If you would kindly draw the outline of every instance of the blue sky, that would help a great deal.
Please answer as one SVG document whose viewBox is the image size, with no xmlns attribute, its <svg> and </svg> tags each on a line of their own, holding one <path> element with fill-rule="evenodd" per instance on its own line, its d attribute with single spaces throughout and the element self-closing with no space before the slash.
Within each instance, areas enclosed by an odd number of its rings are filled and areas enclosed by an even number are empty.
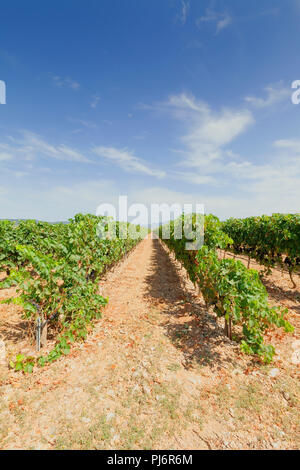
<svg viewBox="0 0 300 470">
<path fill-rule="evenodd" d="M 291 104 L 292 82 L 300 78 L 299 36 L 300 0 L 200 0 L 64 0 L 56 1 L 12 0 L 0 6 L 1 21 L 0 38 L 0 80 L 5 81 L 7 89 L 7 103 L 0 106 L 0 218 L 37 218 L 45 220 L 65 220 L 80 211 L 95 213 L 97 206 L 104 202 L 116 203 L 118 195 L 128 195 L 129 202 L 149 203 L 205 203 L 206 210 L 223 218 L 277 212 L 299 212 L 300 184 L 300 105 Z"/>
</svg>

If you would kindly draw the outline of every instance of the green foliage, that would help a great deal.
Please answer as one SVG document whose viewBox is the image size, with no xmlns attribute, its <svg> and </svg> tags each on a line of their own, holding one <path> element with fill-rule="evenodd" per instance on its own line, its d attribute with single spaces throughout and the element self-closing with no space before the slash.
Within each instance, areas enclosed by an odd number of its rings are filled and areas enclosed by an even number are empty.
<svg viewBox="0 0 300 470">
<path fill-rule="evenodd" d="M 209 215 L 205 217 L 204 245 L 197 252 L 186 250 L 185 245 L 188 240 L 184 236 L 181 241 L 174 238 L 174 227 L 178 222 L 171 222 L 170 240 L 166 239 L 164 241 L 184 265 L 192 281 L 198 284 L 207 305 L 212 305 L 218 317 L 224 317 L 227 322 L 231 321 L 233 325 L 242 325 L 243 339 L 241 343 L 242 352 L 259 355 L 265 362 L 270 362 L 275 352 L 273 346 L 264 344 L 264 332 L 273 325 L 284 328 L 287 333 L 294 330 L 284 317 L 288 310 L 268 306 L 267 291 L 261 282 L 257 271 L 247 269 L 241 262 L 230 259 L 218 259 L 217 248 L 225 249 L 228 244 L 234 243 L 227 234 L 222 231 L 222 224 L 217 217 Z M 163 228 L 160 228 L 159 234 L 162 238 Z M 182 224 L 182 217 L 178 223 Z"/>
<path fill-rule="evenodd" d="M 256 260 L 261 264 L 265 266 L 268 270 L 276 265 L 285 266 L 291 274 L 300 268 L 300 214 L 274 214 L 271 216 L 252 217 L 244 219 L 235 219 L 231 218 L 222 224 L 222 229 L 234 240 L 230 246 L 231 251 L 237 254 L 244 254 Z"/>
<path fill-rule="evenodd" d="M 106 227 L 108 218 L 78 214 L 66 224 L 52 224 L 30 221 L 22 222 L 18 225 L 0 221 L 0 232 L 5 238 L 0 238 L 0 258 L 2 262 L 2 268 L 10 267 L 9 276 L 0 284 L 1 288 L 16 286 L 18 295 L 3 302 L 22 305 L 25 319 L 35 321 L 40 314 L 51 328 L 59 334 L 55 348 L 46 356 L 38 358 L 38 364 L 42 366 L 57 359 L 63 354 L 68 354 L 72 343 L 76 340 L 84 340 L 94 319 L 100 318 L 102 308 L 108 301 L 98 293 L 98 282 L 103 272 L 117 262 L 136 245 L 139 239 L 135 240 L 128 238 L 98 238 L 97 231 L 100 223 Z M 10 365 L 16 369 L 31 372 L 32 360 L 21 355 Z M 120 231 L 119 223 L 115 222 L 117 236 Z"/>
<path fill-rule="evenodd" d="M 215 250 L 211 250 L 204 246 L 198 253 L 196 257 L 198 264 L 196 270 L 198 283 L 204 298 L 207 303 L 213 305 L 214 309 L 218 316 L 223 317 L 227 320 L 231 319 L 233 325 L 242 325 L 244 338 L 240 346 L 244 352 L 250 354 L 256 354 L 262 357 L 266 362 L 270 362 L 274 353 L 274 348 L 270 345 L 265 345 L 263 338 L 265 331 L 273 325 L 284 328 L 286 332 L 294 331 L 292 327 L 283 317 L 288 311 L 269 306 L 267 292 L 264 286 L 261 282 L 257 271 L 247 269 L 241 262 L 230 259 L 219 259 Z"/>
<path fill-rule="evenodd" d="M 26 357 L 22 354 L 18 354 L 16 357 L 15 361 L 10 361 L 10 367 L 16 370 L 17 371 L 22 371 L 26 373 L 31 373 L 33 369 L 35 360 L 33 357 Z"/>
</svg>

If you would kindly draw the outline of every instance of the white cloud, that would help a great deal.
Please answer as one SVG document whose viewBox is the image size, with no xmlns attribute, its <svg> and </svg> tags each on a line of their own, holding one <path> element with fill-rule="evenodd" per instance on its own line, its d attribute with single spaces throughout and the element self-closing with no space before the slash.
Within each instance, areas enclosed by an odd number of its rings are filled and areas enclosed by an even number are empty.
<svg viewBox="0 0 300 470">
<path fill-rule="evenodd" d="M 212 213 L 224 220 L 230 217 L 245 217 L 265 214 L 270 215 L 275 212 L 290 213 L 294 213 L 299 212 L 299 207 L 300 189 L 298 183 L 298 189 L 288 192 L 284 198 L 285 188 L 281 191 L 273 185 L 271 177 L 266 188 L 263 186 L 263 182 L 257 183 L 248 192 L 246 188 L 240 191 L 239 196 L 229 194 L 225 192 L 222 196 L 209 194 L 200 188 L 192 190 L 188 192 L 160 187 L 151 187 L 135 190 L 129 194 L 129 200 L 138 201 L 145 204 L 149 207 L 151 203 L 156 203 L 161 204 L 166 203 L 171 205 L 176 203 L 181 205 L 186 204 L 204 204 L 206 213 Z"/>
<path fill-rule="evenodd" d="M 178 15 L 178 20 L 183 24 L 185 24 L 189 13 L 190 8 L 190 4 L 189 1 L 187 1 L 181 0 L 181 7 L 180 12 Z"/>
<path fill-rule="evenodd" d="M 292 152 L 300 155 L 300 139 L 282 139 L 274 142 L 274 146 L 278 148 L 285 149 L 287 149 Z"/>
<path fill-rule="evenodd" d="M 204 204 L 206 213 L 213 213 L 222 219 L 233 216 L 242 217 L 265 214 L 271 214 L 275 212 L 290 213 L 299 212 L 300 186 L 295 179 L 285 177 L 285 187 L 281 186 L 283 179 L 276 179 L 272 173 L 268 179 L 264 178 L 258 181 L 254 179 L 246 188 L 242 180 L 238 197 L 227 192 L 214 195 L 196 187 L 188 191 L 167 188 L 159 186 L 139 187 L 129 188 L 127 192 L 129 204 L 138 202 L 144 204 L 149 208 L 151 203 L 184 204 L 190 203 L 195 204 Z M 104 180 L 90 180 L 74 183 L 67 181 L 63 184 L 52 184 L 45 187 L 34 186 L 28 179 L 27 186 L 22 186 L 12 181 L 11 185 L 1 183 L 0 196 L 1 218 L 34 218 L 51 221 L 66 220 L 79 212 L 95 214 L 97 207 L 103 203 L 113 203 L 117 209 L 118 197 L 121 193 L 118 184 L 114 181 Z M 293 184 L 291 191 L 287 191 L 288 185 Z"/>
<path fill-rule="evenodd" d="M 122 168 L 126 171 L 130 172 L 148 174 L 146 175 L 154 176 L 159 178 L 163 178 L 166 173 L 160 170 L 153 169 L 148 166 L 146 162 L 134 155 L 134 153 L 125 148 L 126 149 L 117 149 L 113 147 L 108 147 L 100 146 L 94 148 L 93 152 L 100 157 L 105 158 L 118 164 Z"/>
<path fill-rule="evenodd" d="M 253 113 L 247 109 L 224 109 L 214 110 L 206 103 L 184 93 L 171 96 L 167 101 L 143 108 L 166 113 L 180 123 L 181 131 L 177 140 L 180 144 L 176 150 L 177 160 L 175 169 L 168 171 L 168 178 L 164 180 L 167 187 L 155 186 L 143 186 L 143 180 L 126 189 L 131 202 L 152 203 L 194 203 L 205 204 L 207 212 L 212 212 L 222 218 L 233 216 L 241 217 L 276 212 L 299 212 L 300 188 L 300 139 L 279 139 L 274 142 L 271 155 L 256 155 L 249 159 L 232 151 L 231 146 L 254 122 Z M 30 161 L 40 157 L 46 157 L 75 162 L 91 162 L 86 156 L 77 150 L 64 144 L 53 145 L 40 136 L 28 131 L 22 133 L 19 139 L 11 137 L 4 142 L 0 142 L 0 155 L 1 165 L 9 167 L 3 170 L 12 178 L 2 179 L 0 191 L 1 217 L 18 218 L 30 217 L 51 220 L 64 220 L 80 211 L 94 213 L 98 205 L 103 202 L 111 202 L 116 204 L 120 189 L 116 182 L 104 180 L 102 176 L 100 181 L 88 180 L 77 183 L 70 181 L 69 176 L 58 184 L 47 175 L 45 179 L 47 188 L 40 186 L 38 177 L 34 186 L 29 178 L 22 178 L 29 171 Z M 165 177 L 165 172 L 155 168 L 128 149 L 103 146 L 96 146 L 87 154 L 96 160 L 96 155 L 114 163 L 124 170 L 133 173 L 161 178 Z M 20 156 L 26 164 L 11 168 L 11 161 L 15 161 Z M 183 182 L 191 183 L 186 190 L 176 189 L 183 187 Z"/>
<path fill-rule="evenodd" d="M 214 185 L 218 184 L 212 176 L 199 174 L 198 172 L 175 172 L 177 171 L 173 172 L 171 176 L 176 179 L 176 178 L 196 185 Z"/>
<path fill-rule="evenodd" d="M 52 221 L 62 221 L 72 217 L 78 212 L 95 214 L 98 205 L 105 202 L 117 204 L 118 189 L 113 181 L 105 180 L 101 179 L 100 181 L 94 180 L 72 183 L 66 180 L 65 184 L 57 184 L 53 183 L 45 187 L 41 187 L 37 184 L 32 185 L 32 182 L 26 182 L 22 185 L 13 183 L 9 186 L 4 184 L 0 189 L 0 196 L 1 218 L 28 218 Z"/>
<path fill-rule="evenodd" d="M 203 49 L 204 47 L 203 43 L 196 39 L 193 40 L 187 43 L 186 48 L 189 49 L 194 49 L 192 48 L 199 49 Z"/>
<path fill-rule="evenodd" d="M 76 81 L 68 77 L 64 78 L 63 78 L 59 76 L 54 76 L 53 79 L 55 86 L 62 88 L 62 87 L 66 87 L 70 88 L 75 91 L 79 90 L 80 86 L 79 82 Z"/>
<path fill-rule="evenodd" d="M 229 26 L 232 22 L 233 21 L 231 16 L 230 16 L 228 12 L 218 12 L 211 9 L 207 9 L 206 11 L 206 15 L 205 15 L 201 17 L 196 20 L 196 24 L 198 28 L 201 28 L 202 24 L 212 22 L 216 24 L 216 30 L 215 34 L 218 35 L 221 31 Z"/>
<path fill-rule="evenodd" d="M 79 124 L 84 127 L 91 129 L 96 129 L 98 127 L 94 122 L 81 119 L 77 119 L 69 118 L 68 120 L 71 122 L 77 124 L 75 123 Z"/>
<path fill-rule="evenodd" d="M 258 108 L 265 108 L 269 107 L 286 99 L 290 97 L 291 93 L 290 89 L 283 86 L 282 82 L 275 84 L 271 84 L 267 86 L 264 90 L 266 93 L 266 98 L 261 98 L 253 96 L 249 96 L 245 97 L 245 101 Z"/>
<path fill-rule="evenodd" d="M 90 105 L 94 110 L 98 105 L 101 98 L 99 97 L 101 96 L 96 95 L 94 95 L 93 94 L 92 99 L 90 103 Z"/>
<path fill-rule="evenodd" d="M 11 154 L 6 152 L 0 152 L 0 161 L 7 161 L 12 159 L 13 158 Z"/>
<path fill-rule="evenodd" d="M 112 162 L 116 163 L 119 167 L 128 172 L 139 173 L 160 178 L 165 177 L 165 172 L 161 170 L 153 168 L 145 161 L 138 157 L 131 151 L 127 149 L 119 149 L 112 147 L 96 146 L 84 154 L 73 148 L 67 145 L 63 144 L 54 145 L 48 142 L 40 136 L 32 132 L 26 130 L 21 132 L 19 138 L 11 137 L 8 138 L 9 143 L 5 142 L 0 142 L 0 161 L 17 160 L 25 162 L 35 161 L 43 157 L 76 163 L 86 163 L 95 164 L 100 162 L 94 156 L 102 157 Z"/>
<path fill-rule="evenodd" d="M 300 190 L 300 139 L 280 140 L 275 141 L 273 145 L 278 151 L 269 155 L 255 155 L 251 160 L 237 154 L 230 148 L 234 141 L 244 133 L 255 122 L 253 114 L 249 109 L 222 109 L 214 112 L 206 103 L 195 99 L 192 95 L 181 94 L 172 96 L 165 102 L 144 108 L 167 113 L 172 117 L 182 122 L 182 131 L 178 139 L 181 145 L 173 152 L 181 157 L 175 166 L 181 167 L 183 171 L 173 171 L 168 173 L 170 181 L 174 179 L 189 182 L 193 188 L 198 187 L 198 192 L 195 196 L 197 202 L 206 204 L 210 212 L 214 212 L 222 217 L 255 215 L 260 213 L 285 212 L 294 212 L 299 211 Z M 216 197 L 212 196 L 213 192 L 217 193 Z"/>
<path fill-rule="evenodd" d="M 34 133 L 27 131 L 23 131 L 20 133 L 23 137 L 17 138 L 10 137 L 10 144 L 2 143 L 0 144 L 0 148 L 6 148 L 10 155 L 14 157 L 20 157 L 28 161 L 35 159 L 42 156 L 55 159 L 81 163 L 91 163 L 91 161 L 82 154 L 76 150 L 63 144 L 57 145 L 53 145 L 48 143 L 40 136 Z"/>
<path fill-rule="evenodd" d="M 35 155 L 35 156 L 41 154 L 51 158 L 55 158 L 60 160 L 64 160 L 73 162 L 86 163 L 91 161 L 79 152 L 63 144 L 56 146 L 52 145 L 48 143 L 36 134 L 27 131 L 23 132 L 24 138 L 22 143 L 25 151 L 28 151 Z"/>
<path fill-rule="evenodd" d="M 252 113 L 248 110 L 244 109 L 239 110 L 225 109 L 218 112 L 213 112 L 207 104 L 197 100 L 192 96 L 181 94 L 182 95 L 171 96 L 168 101 L 163 106 L 169 110 L 174 117 L 184 122 L 187 131 L 180 139 L 184 146 L 181 152 L 183 156 L 182 164 L 204 171 L 208 174 L 216 171 L 220 162 L 228 155 L 224 148 L 253 124 L 254 120 Z"/>
<path fill-rule="evenodd" d="M 224 18 L 218 21 L 217 24 L 216 34 L 217 34 L 221 31 L 227 27 L 232 23 L 232 19 L 229 15 L 225 15 Z"/>
</svg>

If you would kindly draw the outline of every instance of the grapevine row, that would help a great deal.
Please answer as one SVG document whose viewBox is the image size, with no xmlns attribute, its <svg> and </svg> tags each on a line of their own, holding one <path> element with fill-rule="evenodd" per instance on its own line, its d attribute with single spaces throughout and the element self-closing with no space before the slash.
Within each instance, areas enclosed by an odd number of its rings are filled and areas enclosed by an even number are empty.
<svg viewBox="0 0 300 470">
<path fill-rule="evenodd" d="M 99 223 L 105 227 L 106 218 L 80 214 L 66 223 L 53 224 L 31 221 L 24 221 L 17 224 L 8 221 L 0 222 L 0 271 L 7 271 L 7 278 L 0 283 L 0 288 L 17 287 L 17 296 L 2 302 L 22 305 L 25 319 L 32 323 L 38 319 L 58 336 L 56 345 L 50 353 L 37 359 L 20 355 L 10 365 L 17 370 L 32 371 L 34 364 L 42 366 L 57 359 L 63 354 L 68 354 L 72 343 L 77 340 L 85 339 L 94 319 L 100 318 L 102 307 L 107 303 L 107 299 L 100 295 L 98 285 L 100 278 L 106 270 L 120 260 L 135 246 L 139 239 L 119 238 L 120 230 L 124 228 L 124 224 L 115 222 L 117 239 L 99 238 Z M 126 227 L 130 229 L 130 223 Z"/>
<path fill-rule="evenodd" d="M 273 267 L 278 265 L 282 268 L 287 268 L 294 287 L 296 287 L 293 277 L 293 273 L 298 271 L 300 267 L 300 214 L 291 215 L 274 214 L 270 216 L 253 217 L 242 219 L 229 219 L 222 224 L 222 230 L 234 241 L 228 246 L 229 250 L 236 254 L 242 254 L 248 256 L 249 260 L 252 258 L 266 267 L 268 272 Z"/>
<path fill-rule="evenodd" d="M 264 332 L 273 325 L 284 328 L 285 332 L 290 332 L 294 329 L 285 318 L 287 310 L 269 306 L 267 291 L 260 279 L 257 271 L 246 268 L 242 262 L 231 259 L 218 259 L 217 249 L 224 249 L 234 241 L 222 230 L 223 226 L 217 217 L 210 215 L 205 217 L 204 226 L 204 245 L 197 251 L 186 251 L 186 242 L 191 242 L 184 237 L 177 240 L 178 226 L 183 226 L 183 217 L 171 222 L 170 233 L 170 239 L 162 239 L 174 253 L 176 257 L 185 267 L 192 281 L 198 285 L 207 306 L 213 306 L 216 316 L 225 318 L 225 327 L 227 335 L 232 339 L 232 326 L 238 325 L 242 327 L 242 333 L 241 348 L 243 352 L 260 356 L 266 362 L 271 362 L 275 351 L 272 345 L 264 343 Z M 159 232 L 160 238 L 163 238 L 163 227 L 160 227 Z M 191 223 L 196 224 L 196 216 L 192 215 Z"/>
</svg>

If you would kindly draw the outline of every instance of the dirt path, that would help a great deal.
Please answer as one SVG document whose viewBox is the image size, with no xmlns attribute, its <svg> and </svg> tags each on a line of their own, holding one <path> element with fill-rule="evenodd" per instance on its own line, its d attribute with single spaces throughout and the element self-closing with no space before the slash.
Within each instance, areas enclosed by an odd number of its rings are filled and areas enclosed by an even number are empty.
<svg viewBox="0 0 300 470">
<path fill-rule="evenodd" d="M 214 315 L 207 311 L 181 267 L 158 241 L 149 239 L 141 242 L 132 254 L 101 282 L 100 291 L 110 299 L 102 317 L 85 343 L 74 347 L 71 354 L 45 369 L 36 371 L 30 376 L 21 376 L 10 372 L 0 389 L 0 448 L 53 449 L 132 449 L 289 448 L 300 446 L 296 436 L 298 407 L 296 368 L 289 362 L 282 364 L 276 377 L 270 376 L 270 368 L 258 368 L 250 358 L 241 355 L 237 344 L 225 339 L 221 325 L 216 320 Z M 287 341 L 290 349 L 295 337 L 290 337 Z"/>
</svg>

